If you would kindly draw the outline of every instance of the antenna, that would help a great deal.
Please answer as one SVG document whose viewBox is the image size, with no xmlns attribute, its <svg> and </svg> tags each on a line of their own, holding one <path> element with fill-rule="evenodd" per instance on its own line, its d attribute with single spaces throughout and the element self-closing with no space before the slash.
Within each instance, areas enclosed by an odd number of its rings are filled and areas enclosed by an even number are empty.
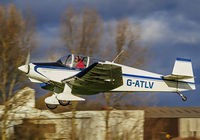
<svg viewBox="0 0 200 140">
<path fill-rule="evenodd" d="M 125 50 L 121 50 L 121 51 L 115 58 L 112 62 L 113 63 L 124 51 Z"/>
</svg>

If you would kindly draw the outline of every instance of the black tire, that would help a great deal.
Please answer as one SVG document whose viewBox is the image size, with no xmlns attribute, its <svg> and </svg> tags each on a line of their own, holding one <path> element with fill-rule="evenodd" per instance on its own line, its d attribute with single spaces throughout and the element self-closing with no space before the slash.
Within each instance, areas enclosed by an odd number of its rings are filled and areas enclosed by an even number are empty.
<svg viewBox="0 0 200 140">
<path fill-rule="evenodd" d="M 187 101 L 187 97 L 183 97 L 182 99 L 183 101 Z"/>
<path fill-rule="evenodd" d="M 47 108 L 52 109 L 56 109 L 58 105 L 50 104 L 46 104 Z"/>
<path fill-rule="evenodd" d="M 70 105 L 72 103 L 70 101 L 62 100 L 58 100 L 60 104 L 60 105 L 65 106 Z"/>
</svg>

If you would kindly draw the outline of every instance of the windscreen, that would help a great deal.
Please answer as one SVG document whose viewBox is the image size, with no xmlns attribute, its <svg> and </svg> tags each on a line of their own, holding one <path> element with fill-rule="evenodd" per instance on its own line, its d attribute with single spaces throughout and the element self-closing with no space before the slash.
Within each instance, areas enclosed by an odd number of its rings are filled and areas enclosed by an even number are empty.
<svg viewBox="0 0 200 140">
<path fill-rule="evenodd" d="M 72 63 L 72 55 L 66 55 L 68 56 L 64 56 L 59 59 L 58 62 L 67 67 L 70 67 Z"/>
</svg>

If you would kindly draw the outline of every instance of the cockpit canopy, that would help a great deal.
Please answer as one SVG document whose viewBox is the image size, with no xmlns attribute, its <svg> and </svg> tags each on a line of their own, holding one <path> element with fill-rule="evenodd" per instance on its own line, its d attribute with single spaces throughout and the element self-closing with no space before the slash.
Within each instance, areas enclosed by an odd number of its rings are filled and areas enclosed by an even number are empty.
<svg viewBox="0 0 200 140">
<path fill-rule="evenodd" d="M 71 54 L 64 56 L 60 58 L 57 62 L 61 64 L 66 67 L 73 68 L 86 68 L 92 64 L 96 62 L 100 62 L 99 61 L 103 62 L 103 61 L 98 59 L 86 56 Z"/>
</svg>

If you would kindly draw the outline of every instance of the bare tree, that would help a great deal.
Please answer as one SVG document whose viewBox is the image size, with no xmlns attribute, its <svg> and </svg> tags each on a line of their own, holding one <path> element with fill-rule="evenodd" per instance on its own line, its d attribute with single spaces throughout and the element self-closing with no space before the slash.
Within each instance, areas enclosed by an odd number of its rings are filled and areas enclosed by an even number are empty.
<svg viewBox="0 0 200 140">
<path fill-rule="evenodd" d="M 115 62 L 118 63 L 123 64 L 127 64 L 130 66 L 139 67 L 143 65 L 144 65 L 146 59 L 146 55 L 148 47 L 141 46 L 139 42 L 140 40 L 140 27 L 137 25 L 131 24 L 129 20 L 127 19 L 122 19 L 121 21 L 117 22 L 116 27 L 115 29 L 114 27 L 114 34 L 115 38 L 112 46 L 114 46 L 113 49 L 116 53 L 116 55 L 123 51 L 123 54 L 118 57 Z M 107 109 L 106 112 L 105 120 L 106 126 L 105 127 L 106 132 L 105 139 L 108 140 L 109 138 L 109 119 L 111 108 L 110 106 L 116 107 L 117 105 L 118 107 L 121 102 L 122 104 L 122 98 L 128 93 L 114 93 L 116 94 L 108 93 L 104 93 L 104 95 L 106 102 Z"/>
<path fill-rule="evenodd" d="M 62 21 L 62 39 L 65 45 L 69 50 L 70 52 L 79 54 L 92 56 L 94 53 L 98 52 L 99 47 L 99 43 L 102 33 L 103 26 L 102 21 L 100 17 L 97 13 L 96 10 L 88 7 L 84 7 L 81 12 L 82 13 L 75 12 L 75 11 L 72 7 L 68 7 L 67 10 L 63 16 Z M 76 121 L 75 123 L 76 110 L 77 102 L 73 102 L 75 103 L 72 103 L 72 119 L 71 123 L 72 127 L 72 140 L 76 140 Z"/>
<path fill-rule="evenodd" d="M 64 15 L 62 19 L 62 39 L 65 45 L 69 50 L 70 52 L 79 54 L 88 55 L 90 56 L 97 52 L 99 48 L 99 42 L 102 34 L 103 28 L 102 20 L 98 14 L 97 14 L 96 10 L 88 7 L 84 7 L 81 13 L 75 12 L 75 11 L 72 7 L 68 7 L 68 8 Z"/>
<path fill-rule="evenodd" d="M 34 44 L 33 37 L 34 29 L 32 25 L 33 20 L 29 18 L 25 19 L 24 18 L 21 12 L 17 10 L 15 6 L 12 4 L 6 7 L 0 6 L 0 51 L 0 78 L 1 76 L 0 85 L 0 97 L 2 101 L 2 103 L 5 107 L 2 121 L 3 121 L 1 136 L 2 140 L 6 140 L 7 118 L 9 109 L 10 109 L 8 101 L 17 91 L 19 89 L 23 86 L 22 82 L 25 80 L 24 77 L 17 69 L 20 65 L 24 64 L 27 53 L 28 48 L 32 48 L 33 44 Z"/>
</svg>

